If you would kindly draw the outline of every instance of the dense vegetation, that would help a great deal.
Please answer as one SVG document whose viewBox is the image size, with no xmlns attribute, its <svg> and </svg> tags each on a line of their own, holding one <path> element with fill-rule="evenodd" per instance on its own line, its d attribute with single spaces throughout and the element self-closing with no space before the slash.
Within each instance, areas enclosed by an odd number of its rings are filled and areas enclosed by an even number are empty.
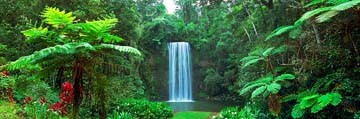
<svg viewBox="0 0 360 119">
<path fill-rule="evenodd" d="M 0 114 L 7 118 L 88 118 L 92 117 L 107 118 L 172 118 L 172 110 L 167 104 L 152 102 L 146 100 L 166 100 L 167 76 L 167 61 L 167 42 L 182 41 L 190 42 L 192 48 L 194 79 L 196 90 L 194 94 L 197 99 L 217 100 L 239 102 L 239 107 L 227 107 L 212 118 L 356 118 L 360 118 L 360 90 L 360 57 L 359 53 L 360 25 L 360 0 L 177 0 L 178 8 L 175 14 L 167 14 L 166 9 L 161 0 L 76 0 L 72 1 L 50 0 L 0 0 Z"/>
</svg>

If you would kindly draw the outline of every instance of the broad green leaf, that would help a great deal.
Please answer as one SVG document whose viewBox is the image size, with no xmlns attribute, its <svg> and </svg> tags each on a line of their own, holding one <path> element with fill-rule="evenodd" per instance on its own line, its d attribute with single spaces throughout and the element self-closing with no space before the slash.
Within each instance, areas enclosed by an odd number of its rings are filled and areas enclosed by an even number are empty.
<svg viewBox="0 0 360 119">
<path fill-rule="evenodd" d="M 341 101 L 342 97 L 339 93 L 332 93 L 331 96 L 332 94 L 332 99 L 331 103 L 333 106 L 337 106 Z"/>
<path fill-rule="evenodd" d="M 294 26 L 290 25 L 291 26 L 282 26 L 276 29 L 269 35 L 267 37 L 265 40 L 266 41 L 271 39 L 276 36 L 282 35 L 282 34 L 291 30 L 294 29 Z"/>
<path fill-rule="evenodd" d="M 252 64 L 259 62 L 259 61 L 265 59 L 263 58 L 256 58 L 258 59 L 253 59 L 249 61 L 246 62 L 243 67 L 244 68 Z"/>
<path fill-rule="evenodd" d="M 346 2 L 331 8 L 331 10 L 336 11 L 343 11 L 353 7 L 360 3 L 360 0 L 354 0 L 352 1 Z"/>
<path fill-rule="evenodd" d="M 351 1 L 343 3 L 339 5 L 335 6 L 330 9 L 331 10 L 320 15 L 316 18 L 316 21 L 320 23 L 328 20 L 339 13 L 340 12 L 351 8 L 355 6 L 360 3 L 360 0 L 353 0 L 355 1 Z"/>
<path fill-rule="evenodd" d="M 294 118 L 298 118 L 302 117 L 305 111 L 306 110 L 304 110 L 300 108 L 300 104 L 296 104 L 293 108 L 291 114 L 292 117 Z"/>
<path fill-rule="evenodd" d="M 281 88 L 281 85 L 277 83 L 272 83 L 268 86 L 267 90 L 272 93 L 275 94 L 277 94 Z"/>
<path fill-rule="evenodd" d="M 317 97 L 317 102 L 311 109 L 311 113 L 316 113 L 323 109 L 325 107 L 329 104 L 331 103 L 332 99 L 332 95 L 330 94 L 326 94 L 324 95 L 323 95 L 318 98 Z"/>
<path fill-rule="evenodd" d="M 299 104 L 300 104 L 300 108 L 303 109 L 309 108 L 310 107 L 317 102 L 317 98 L 313 98 L 313 99 L 306 100 L 302 100 Z"/>
<path fill-rule="evenodd" d="M 283 45 L 273 50 L 272 55 L 273 55 L 285 52 L 286 50 L 287 52 L 287 46 L 285 45 Z"/>
<path fill-rule="evenodd" d="M 316 17 L 316 22 L 320 23 L 323 22 L 324 22 L 332 18 L 332 17 L 337 15 L 338 13 L 338 11 L 330 11 L 326 12 Z"/>
<path fill-rule="evenodd" d="M 251 98 L 253 98 L 261 94 L 266 90 L 267 86 L 262 86 L 258 88 L 252 92 Z"/>
<path fill-rule="evenodd" d="M 307 12 L 306 13 L 302 15 L 302 17 L 298 19 L 295 23 L 296 26 L 299 25 L 303 24 L 305 21 L 314 16 L 323 12 L 330 10 L 332 7 L 324 7 L 320 8 Z"/>
<path fill-rule="evenodd" d="M 274 48 L 275 47 L 272 47 L 267 49 L 261 54 L 265 57 L 267 57 L 271 52 Z"/>
<path fill-rule="evenodd" d="M 303 97 L 301 100 L 301 101 L 306 100 L 310 100 L 316 98 L 320 97 L 319 96 L 319 94 L 314 94 L 312 95 Z"/>
<path fill-rule="evenodd" d="M 240 91 L 240 95 L 242 95 L 248 92 L 252 89 L 259 86 L 263 86 L 267 84 L 265 83 L 258 83 L 251 85 L 244 88 Z"/>
<path fill-rule="evenodd" d="M 289 80 L 295 79 L 295 76 L 291 74 L 281 74 L 281 75 L 276 77 L 275 80 L 275 82 L 280 81 L 282 81 L 286 79 Z"/>
</svg>

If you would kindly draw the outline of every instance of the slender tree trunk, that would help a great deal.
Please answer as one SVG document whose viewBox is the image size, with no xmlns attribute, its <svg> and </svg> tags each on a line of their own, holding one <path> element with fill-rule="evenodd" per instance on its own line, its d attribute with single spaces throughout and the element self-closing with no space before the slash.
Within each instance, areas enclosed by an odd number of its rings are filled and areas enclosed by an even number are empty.
<svg viewBox="0 0 360 119">
<path fill-rule="evenodd" d="M 79 112 L 79 108 L 82 100 L 81 97 L 82 97 L 81 94 L 82 82 L 83 84 L 82 79 L 83 71 L 84 71 L 83 69 L 84 67 L 80 59 L 76 59 L 75 63 L 74 64 L 73 74 L 74 86 L 74 96 L 73 113 L 73 118 L 76 119 L 77 119 L 78 114 Z"/>
<path fill-rule="evenodd" d="M 106 115 L 107 115 L 106 111 L 106 107 L 105 102 L 106 102 L 105 97 L 105 90 L 104 89 L 105 87 L 101 88 L 100 87 L 99 95 L 100 101 L 99 99 L 100 103 L 100 109 L 99 114 L 101 119 L 106 119 Z"/>
<path fill-rule="evenodd" d="M 56 87 L 61 88 L 61 86 L 64 80 L 64 69 L 65 69 L 62 65 L 58 70 L 56 80 Z"/>
</svg>

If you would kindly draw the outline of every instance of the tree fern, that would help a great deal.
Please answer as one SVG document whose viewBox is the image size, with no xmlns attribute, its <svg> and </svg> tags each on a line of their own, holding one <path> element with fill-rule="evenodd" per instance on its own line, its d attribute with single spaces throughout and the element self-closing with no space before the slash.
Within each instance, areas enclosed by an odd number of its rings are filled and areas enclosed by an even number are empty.
<svg viewBox="0 0 360 119">
<path fill-rule="evenodd" d="M 32 28 L 21 32 L 26 36 L 26 37 L 28 41 L 33 41 L 31 40 L 36 39 L 47 35 L 48 31 L 48 28 L 44 28 L 40 26 L 41 27 L 36 28 Z"/>
<path fill-rule="evenodd" d="M 51 25 L 56 28 L 63 27 L 65 26 L 63 25 L 68 25 L 73 23 L 76 18 L 77 17 L 72 16 L 72 12 L 70 12 L 66 13 L 65 10 L 61 11 L 57 8 L 50 7 L 46 7 L 45 10 L 41 16 L 44 18 L 44 22 Z"/>
</svg>

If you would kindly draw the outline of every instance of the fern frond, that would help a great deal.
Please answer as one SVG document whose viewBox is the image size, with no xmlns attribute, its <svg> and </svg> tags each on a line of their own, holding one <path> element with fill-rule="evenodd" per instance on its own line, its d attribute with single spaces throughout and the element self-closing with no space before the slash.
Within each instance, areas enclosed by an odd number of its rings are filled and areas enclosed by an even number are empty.
<svg viewBox="0 0 360 119">
<path fill-rule="evenodd" d="M 32 28 L 21 32 L 22 33 L 26 36 L 27 40 L 30 41 L 41 37 L 46 36 L 47 32 L 48 34 L 48 29 L 46 28 L 44 28 L 40 26 L 41 27 L 36 28 Z"/>
<path fill-rule="evenodd" d="M 52 57 L 64 55 L 71 55 L 76 53 L 76 49 L 85 48 L 90 48 L 88 43 L 67 43 L 69 44 L 61 45 L 57 45 L 53 47 L 50 47 L 37 51 L 30 55 L 26 56 L 24 56 L 13 62 L 7 65 L 7 69 L 10 70 L 14 70 L 24 68 L 30 65 L 33 65 L 38 63 L 44 60 L 44 59 L 48 59 Z"/>
<path fill-rule="evenodd" d="M 137 49 L 129 46 L 121 46 L 109 44 L 102 44 L 98 46 L 95 47 L 100 50 L 103 49 L 112 49 L 116 50 L 120 52 L 130 53 L 136 55 L 141 56 L 141 52 Z"/>
<path fill-rule="evenodd" d="M 68 25 L 73 23 L 76 18 L 77 17 L 72 16 L 72 12 L 70 12 L 66 13 L 65 10 L 61 11 L 57 8 L 50 7 L 46 7 L 45 10 L 41 16 L 44 18 L 45 23 L 49 24 L 56 28 L 58 28 L 63 25 Z"/>
</svg>

